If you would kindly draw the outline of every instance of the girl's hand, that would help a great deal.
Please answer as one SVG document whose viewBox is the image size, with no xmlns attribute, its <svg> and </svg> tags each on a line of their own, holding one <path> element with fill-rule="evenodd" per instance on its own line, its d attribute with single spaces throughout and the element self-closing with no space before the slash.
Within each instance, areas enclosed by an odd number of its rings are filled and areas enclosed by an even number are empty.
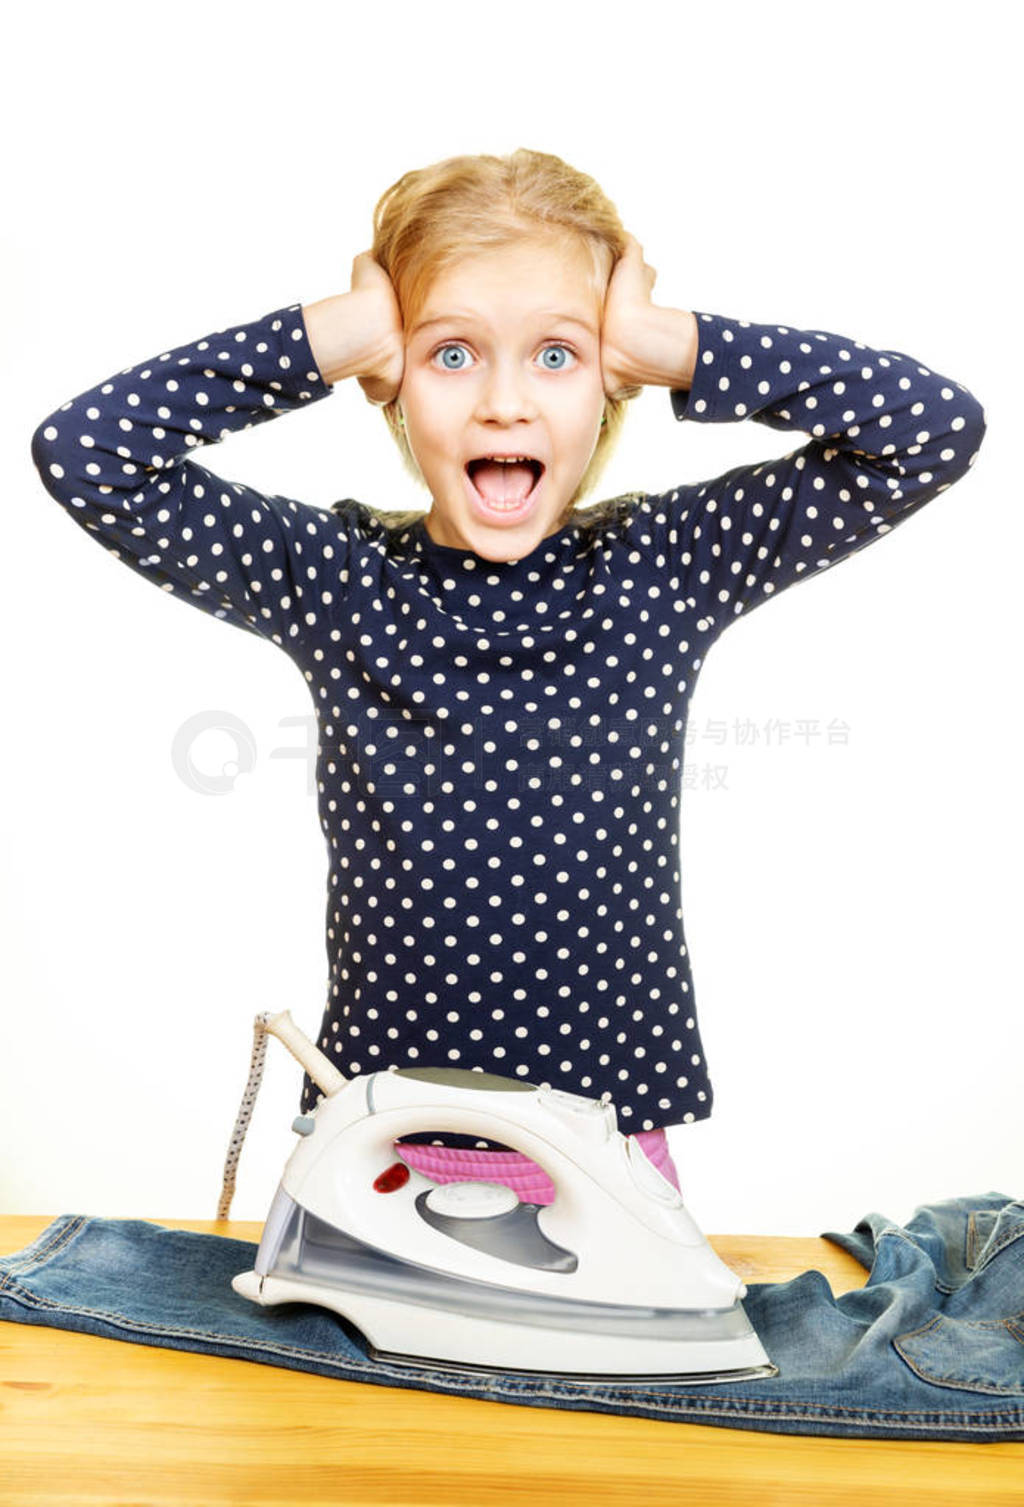
<svg viewBox="0 0 1024 1507">
<path fill-rule="evenodd" d="M 601 361 L 605 395 L 618 399 L 635 397 L 645 385 L 690 386 L 697 346 L 696 319 L 690 313 L 653 305 L 650 295 L 658 273 L 643 260 L 643 250 L 636 238 L 627 233 L 627 249 L 615 264 L 606 291 L 601 334 Z"/>
<path fill-rule="evenodd" d="M 380 406 L 392 401 L 400 391 L 404 374 L 405 346 L 401 311 L 391 279 L 369 250 L 354 257 L 349 298 L 352 309 L 356 311 L 363 332 L 361 346 L 367 353 L 360 360 L 357 379 L 370 403 Z"/>
<path fill-rule="evenodd" d="M 638 395 L 642 385 L 633 352 L 638 333 L 654 308 L 649 297 L 658 273 L 644 261 L 642 247 L 633 235 L 627 233 L 627 249 L 615 264 L 607 287 L 601 331 L 601 361 L 605 394 L 613 398 L 629 398 Z"/>
</svg>

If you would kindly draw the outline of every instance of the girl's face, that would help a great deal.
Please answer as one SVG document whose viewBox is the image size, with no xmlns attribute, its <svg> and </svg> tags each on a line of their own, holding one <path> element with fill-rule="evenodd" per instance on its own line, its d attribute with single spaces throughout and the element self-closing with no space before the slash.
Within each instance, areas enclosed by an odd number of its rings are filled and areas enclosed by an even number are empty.
<svg viewBox="0 0 1024 1507">
<path fill-rule="evenodd" d="M 595 287 L 592 261 L 583 245 L 533 238 L 512 247 L 469 256 L 432 283 L 423 306 L 406 334 L 404 374 L 399 399 L 407 441 L 434 500 L 424 525 L 435 543 L 466 550 L 493 561 L 521 559 L 564 524 L 567 507 L 594 452 L 605 402 L 600 339 L 603 299 Z M 495 463 L 469 466 L 491 456 L 527 456 L 544 468 L 510 465 L 500 471 Z"/>
</svg>

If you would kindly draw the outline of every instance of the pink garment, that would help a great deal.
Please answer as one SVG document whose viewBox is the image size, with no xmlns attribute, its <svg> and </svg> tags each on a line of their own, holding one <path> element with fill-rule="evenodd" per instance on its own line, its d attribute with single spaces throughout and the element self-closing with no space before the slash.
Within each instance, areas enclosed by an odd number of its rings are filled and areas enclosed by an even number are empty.
<svg viewBox="0 0 1024 1507">
<path fill-rule="evenodd" d="M 505 1184 L 514 1190 L 522 1201 L 550 1205 L 556 1199 L 554 1186 L 547 1174 L 535 1161 L 519 1152 L 501 1152 L 416 1144 L 395 1143 L 394 1149 L 409 1166 L 438 1183 L 483 1180 Z M 664 1128 L 636 1134 L 636 1139 L 655 1167 L 681 1192 L 679 1177 L 670 1153 Z"/>
</svg>

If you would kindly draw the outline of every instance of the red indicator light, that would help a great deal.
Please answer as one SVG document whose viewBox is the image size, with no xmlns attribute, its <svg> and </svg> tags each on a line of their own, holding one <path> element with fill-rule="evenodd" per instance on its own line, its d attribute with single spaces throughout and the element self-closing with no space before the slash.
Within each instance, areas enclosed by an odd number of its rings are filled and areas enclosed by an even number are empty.
<svg viewBox="0 0 1024 1507">
<path fill-rule="evenodd" d="M 409 1181 L 410 1175 L 409 1169 L 404 1162 L 398 1161 L 389 1167 L 376 1178 L 373 1184 L 374 1191 L 389 1193 L 397 1190 L 405 1185 Z"/>
</svg>

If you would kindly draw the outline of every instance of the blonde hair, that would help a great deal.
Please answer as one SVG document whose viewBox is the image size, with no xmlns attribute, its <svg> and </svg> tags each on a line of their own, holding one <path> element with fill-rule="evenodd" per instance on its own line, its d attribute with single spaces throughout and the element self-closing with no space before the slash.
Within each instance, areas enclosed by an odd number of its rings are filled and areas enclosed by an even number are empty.
<svg viewBox="0 0 1024 1507">
<path fill-rule="evenodd" d="M 512 246 L 541 233 L 581 246 L 591 255 L 594 285 L 602 303 L 613 266 L 626 249 L 626 233 L 615 207 L 594 179 L 551 154 L 520 148 L 505 156 L 461 154 L 404 174 L 381 197 L 374 208 L 372 254 L 391 278 L 406 326 L 414 322 L 435 279 L 470 254 Z M 593 490 L 619 438 L 629 398 L 605 398 L 604 421 L 591 459 L 560 522 L 569 523 L 580 500 Z M 424 480 L 404 434 L 397 396 L 381 408 L 407 470 L 420 484 Z M 370 510 L 390 527 L 403 528 L 425 513 Z M 616 515 L 639 494 L 627 494 L 582 514 L 589 521 L 610 511 Z"/>
</svg>

